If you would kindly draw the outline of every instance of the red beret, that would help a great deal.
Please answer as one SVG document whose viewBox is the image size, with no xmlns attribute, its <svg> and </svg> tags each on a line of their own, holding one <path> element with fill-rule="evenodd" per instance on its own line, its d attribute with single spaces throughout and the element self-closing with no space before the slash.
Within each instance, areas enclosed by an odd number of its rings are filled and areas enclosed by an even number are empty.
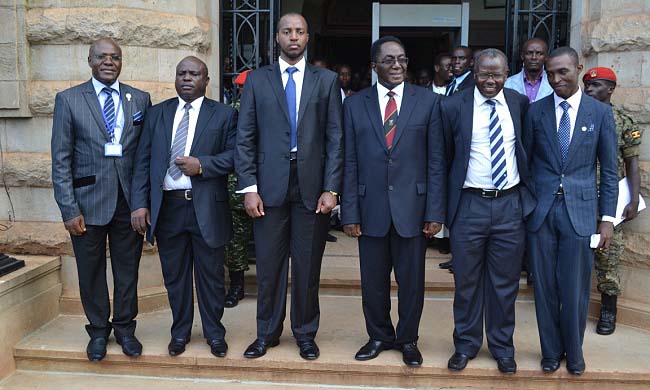
<svg viewBox="0 0 650 390">
<path fill-rule="evenodd" d="M 251 70 L 250 69 L 244 71 L 237 76 L 234 82 L 236 84 L 240 86 L 243 86 L 245 83 L 247 75 Z"/>
<path fill-rule="evenodd" d="M 611 68 L 601 67 L 596 67 L 590 69 L 586 71 L 583 77 L 583 82 L 596 79 L 602 79 L 611 81 L 615 83 L 617 80 L 615 72 Z"/>
</svg>

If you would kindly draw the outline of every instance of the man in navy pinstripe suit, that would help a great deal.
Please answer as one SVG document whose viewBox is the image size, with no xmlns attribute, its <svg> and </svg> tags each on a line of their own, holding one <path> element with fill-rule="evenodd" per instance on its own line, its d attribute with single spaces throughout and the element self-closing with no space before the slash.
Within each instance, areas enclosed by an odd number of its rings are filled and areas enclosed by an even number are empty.
<svg viewBox="0 0 650 390">
<path fill-rule="evenodd" d="M 91 339 L 86 350 L 90 361 L 99 361 L 105 356 L 107 341 L 112 329 L 125 354 L 133 357 L 141 355 L 142 346 L 134 335 L 137 311 L 137 291 L 138 269 L 143 241 L 141 236 L 131 229 L 129 202 L 133 162 L 145 112 L 151 104 L 149 94 L 117 81 L 121 70 L 122 56 L 120 47 L 112 39 L 101 39 L 91 44 L 87 61 L 92 71 L 92 79 L 57 94 L 55 102 L 51 144 L 52 164 L 52 178 L 55 198 L 60 209 L 66 230 L 70 233 L 78 270 L 81 299 L 89 324 L 85 327 Z M 113 298 L 113 318 L 109 321 L 111 311 L 106 276 L 106 242 L 108 236 L 114 285 Z"/>
</svg>

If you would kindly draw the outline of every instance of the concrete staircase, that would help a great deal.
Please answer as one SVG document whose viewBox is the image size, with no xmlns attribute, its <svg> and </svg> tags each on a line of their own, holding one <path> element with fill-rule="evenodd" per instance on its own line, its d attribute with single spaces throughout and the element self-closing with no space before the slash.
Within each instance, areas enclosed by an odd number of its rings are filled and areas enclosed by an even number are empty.
<svg viewBox="0 0 650 390">
<path fill-rule="evenodd" d="M 585 389 L 593 387 L 617 389 L 650 389 L 650 332 L 621 324 L 614 335 L 605 337 L 595 334 L 593 321 L 589 323 L 585 339 L 586 373 L 580 377 L 570 376 L 563 367 L 552 375 L 544 375 L 539 368 L 539 344 L 532 297 L 529 288 L 522 282 L 517 309 L 517 325 L 515 340 L 519 370 L 515 376 L 501 375 L 485 347 L 462 373 L 452 373 L 445 368 L 448 357 L 453 353 L 452 334 L 453 329 L 452 310 L 453 279 L 447 271 L 439 270 L 436 264 L 448 258 L 430 249 L 427 256 L 427 278 L 425 306 L 421 323 L 419 345 L 424 357 L 424 366 L 411 369 L 403 365 L 399 351 L 386 351 L 373 361 L 359 363 L 353 359 L 354 353 L 367 339 L 361 308 L 358 260 L 354 241 L 339 235 L 338 243 L 328 243 L 321 279 L 321 326 L 317 337 L 322 357 L 310 362 L 300 359 L 287 319 L 281 343 L 262 358 L 254 360 L 243 359 L 242 352 L 255 337 L 255 296 L 248 295 L 237 308 L 226 310 L 223 320 L 227 330 L 226 339 L 230 347 L 227 357 L 222 359 L 212 356 L 202 336 L 199 315 L 196 309 L 192 341 L 183 355 L 173 358 L 166 353 L 172 314 L 167 309 L 138 316 L 137 334 L 144 345 L 144 355 L 134 360 L 123 355 L 119 346 L 111 338 L 106 359 L 99 363 L 89 363 L 85 355 L 86 335 L 83 329 L 85 317 L 75 315 L 62 315 L 26 337 L 15 347 L 16 373 L 0 382 L 0 389 L 34 389 L 82 388 L 109 389 L 127 386 L 139 389 L 198 389 L 217 386 L 221 389 L 346 389 L 350 388 L 487 389 Z M 392 317 L 396 319 L 396 300 Z"/>
</svg>

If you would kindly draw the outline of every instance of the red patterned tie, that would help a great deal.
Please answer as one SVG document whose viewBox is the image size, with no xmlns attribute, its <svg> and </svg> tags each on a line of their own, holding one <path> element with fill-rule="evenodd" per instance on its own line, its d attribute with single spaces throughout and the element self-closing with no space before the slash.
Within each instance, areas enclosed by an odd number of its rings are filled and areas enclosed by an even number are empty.
<svg viewBox="0 0 650 390">
<path fill-rule="evenodd" d="M 395 92 L 390 91 L 386 94 L 390 97 L 386 106 L 384 118 L 384 129 L 386 142 L 388 149 L 392 148 L 393 141 L 396 129 L 396 124 L 398 115 L 397 110 L 397 106 L 396 102 L 394 98 Z"/>
</svg>

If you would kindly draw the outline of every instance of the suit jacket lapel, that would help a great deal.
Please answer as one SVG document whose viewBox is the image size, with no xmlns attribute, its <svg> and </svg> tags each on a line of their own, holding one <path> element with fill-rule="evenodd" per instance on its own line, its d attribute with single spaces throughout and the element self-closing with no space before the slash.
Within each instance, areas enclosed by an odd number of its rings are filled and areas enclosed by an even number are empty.
<svg viewBox="0 0 650 390">
<path fill-rule="evenodd" d="M 90 80 L 86 83 L 86 87 L 83 93 L 86 102 L 92 115 L 96 122 L 106 141 L 110 141 L 108 135 L 101 111 L 99 100 L 92 83 L 92 80 Z"/>
<path fill-rule="evenodd" d="M 404 129 L 407 125 L 415 104 L 416 104 L 416 90 L 406 83 L 404 85 L 403 95 L 400 109 L 398 115 L 396 126 L 396 130 L 391 150 L 394 150 L 400 138 L 404 131 Z"/>
<path fill-rule="evenodd" d="M 286 97 L 282 81 L 279 64 L 277 63 L 273 66 L 268 68 L 267 77 L 268 75 L 269 82 L 281 108 L 285 116 L 287 123 L 290 123 L 288 108 L 286 100 Z"/>
<path fill-rule="evenodd" d="M 577 111 L 577 115 L 574 129 L 573 130 L 565 167 L 568 166 L 571 160 L 572 156 L 576 154 L 577 149 L 580 148 L 582 142 L 587 134 L 587 130 L 592 126 L 592 121 L 591 117 L 592 113 L 591 109 L 591 105 L 583 95 L 582 99 Z M 581 130 L 585 127 L 585 131 Z"/>
<path fill-rule="evenodd" d="M 198 141 L 206 128 L 209 122 L 215 111 L 214 102 L 204 97 L 200 110 L 195 129 L 192 145 L 190 149 L 190 155 L 192 155 L 195 148 L 198 143 Z"/>
<path fill-rule="evenodd" d="M 307 63 L 305 70 L 299 106 L 297 129 L 299 129 L 304 116 L 305 111 L 308 103 L 315 92 L 319 77 L 318 69 L 308 64 Z"/>
<path fill-rule="evenodd" d="M 471 93 L 465 93 L 463 100 L 463 104 L 461 104 L 459 108 L 460 112 L 460 125 L 465 155 L 465 170 L 466 172 L 469 161 L 469 159 L 473 128 L 473 110 L 474 106 L 473 95 L 473 88 Z"/>
<path fill-rule="evenodd" d="M 365 103 L 369 119 L 381 145 L 384 147 L 384 151 L 388 153 L 381 116 L 381 112 L 379 106 L 379 102 L 377 94 L 377 89 L 376 85 L 371 88 L 367 89 L 367 93 Z"/>
<path fill-rule="evenodd" d="M 542 127 L 547 137 L 553 153 L 555 155 L 558 166 L 562 166 L 562 162 L 557 133 L 557 125 L 554 100 L 552 96 L 543 103 L 547 106 L 542 111 Z"/>
<path fill-rule="evenodd" d="M 135 104 L 133 97 L 129 93 L 129 89 L 120 83 L 120 98 L 122 102 L 121 104 L 124 117 L 124 123 L 121 136 L 119 142 L 124 145 L 131 130 L 133 119 L 132 117 L 133 113 L 133 104 Z M 127 99 L 126 94 L 130 95 L 132 99 Z"/>
</svg>

